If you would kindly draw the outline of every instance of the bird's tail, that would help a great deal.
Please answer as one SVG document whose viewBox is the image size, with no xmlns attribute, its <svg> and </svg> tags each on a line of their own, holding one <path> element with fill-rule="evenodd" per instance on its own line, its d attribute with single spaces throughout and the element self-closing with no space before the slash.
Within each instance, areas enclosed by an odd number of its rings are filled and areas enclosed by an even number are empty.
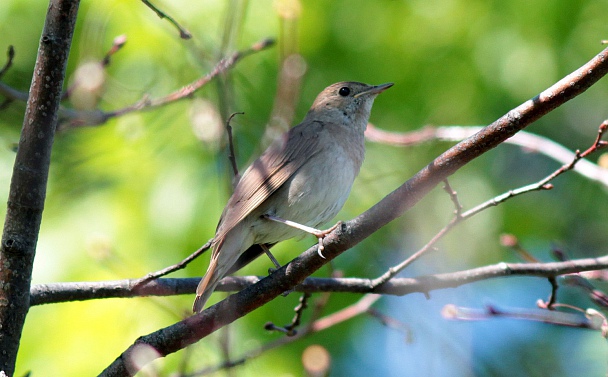
<svg viewBox="0 0 608 377">
<path fill-rule="evenodd" d="M 238 259 L 241 253 L 251 245 L 253 240 L 253 236 L 249 230 L 247 224 L 233 228 L 229 233 L 222 236 L 217 235 L 214 241 L 212 254 L 209 266 L 205 275 L 199 284 L 196 293 L 197 295 L 193 305 L 193 311 L 196 313 L 200 312 L 219 282 L 228 272 Z"/>
<path fill-rule="evenodd" d="M 219 281 L 223 277 L 216 273 L 217 263 L 218 259 L 212 257 L 210 264 L 207 271 L 205 275 L 197 287 L 196 296 L 193 306 L 193 312 L 197 313 L 201 311 L 212 293 L 215 289 Z"/>
</svg>

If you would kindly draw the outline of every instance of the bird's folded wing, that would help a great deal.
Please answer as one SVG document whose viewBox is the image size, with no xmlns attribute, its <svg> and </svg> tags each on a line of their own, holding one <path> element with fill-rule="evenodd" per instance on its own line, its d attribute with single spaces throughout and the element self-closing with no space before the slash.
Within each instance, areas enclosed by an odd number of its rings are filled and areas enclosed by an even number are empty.
<svg viewBox="0 0 608 377">
<path fill-rule="evenodd" d="M 216 236 L 216 240 L 222 239 L 225 234 L 260 205 L 316 154 L 321 151 L 317 146 L 322 135 L 322 131 L 325 125 L 321 122 L 316 121 L 306 125 L 302 123 L 292 129 L 269 147 L 246 171 L 240 180 L 222 215 Z"/>
</svg>

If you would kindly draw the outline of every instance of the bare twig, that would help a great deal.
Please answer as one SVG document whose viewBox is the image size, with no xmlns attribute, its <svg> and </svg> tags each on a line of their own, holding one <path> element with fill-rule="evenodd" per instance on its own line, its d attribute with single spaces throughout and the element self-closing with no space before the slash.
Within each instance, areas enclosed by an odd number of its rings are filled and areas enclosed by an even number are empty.
<svg viewBox="0 0 608 377">
<path fill-rule="evenodd" d="M 398 133 L 381 130 L 369 124 L 366 131 L 366 136 L 368 140 L 381 143 L 399 146 L 410 146 L 419 144 L 430 140 L 451 141 L 459 141 L 471 136 L 483 129 L 483 127 L 467 126 L 443 126 L 435 127 L 427 126 L 420 130 L 404 133 Z M 524 131 L 522 131 L 505 141 L 505 143 L 519 146 L 523 148 L 528 152 L 533 152 L 542 154 L 562 164 L 569 164 L 577 155 L 565 147 L 547 138 Z M 592 162 L 584 159 L 577 163 L 574 169 L 577 173 L 589 179 L 599 182 L 608 188 L 608 169 L 603 168 Z"/>
<path fill-rule="evenodd" d="M 463 207 L 459 201 L 457 194 L 457 192 L 453 189 L 449 183 L 448 179 L 444 179 L 444 185 L 443 189 L 447 192 L 454 205 L 455 208 L 454 213 L 456 217 L 460 217 L 462 212 Z"/>
<path fill-rule="evenodd" d="M 7 60 L 5 64 L 0 70 L 0 79 L 4 74 L 12 65 L 15 54 L 13 45 L 9 45 L 7 52 Z"/>
<path fill-rule="evenodd" d="M 553 309 L 553 305 L 556 303 L 557 297 L 557 292 L 559 288 L 559 286 L 555 277 L 549 277 L 548 280 L 551 285 L 552 290 L 549 299 L 544 303 L 546 308 L 549 309 Z"/>
<path fill-rule="evenodd" d="M 180 262 L 174 265 L 165 268 L 155 272 L 150 273 L 134 282 L 134 289 L 138 288 L 152 280 L 154 280 L 166 275 L 184 268 L 191 262 L 211 247 L 212 239 L 208 241 L 208 242 L 186 258 Z"/>
<path fill-rule="evenodd" d="M 127 40 L 127 36 L 123 34 L 118 36 L 114 38 L 112 46 L 108 52 L 107 52 L 102 61 L 101 64 L 105 67 L 109 65 L 111 57 L 122 48 L 126 44 Z"/>
<path fill-rule="evenodd" d="M 178 29 L 180 34 L 180 38 L 184 39 L 188 39 L 192 38 L 192 34 L 171 17 L 162 11 L 152 4 L 147 0 L 142 0 L 142 2 L 156 13 L 160 19 L 165 18 Z"/>
<path fill-rule="evenodd" d="M 234 188 L 240 179 L 238 167 L 236 160 L 236 156 L 233 139 L 232 127 L 230 123 L 235 116 L 244 114 L 244 112 L 238 112 L 231 114 L 226 122 L 226 127 L 228 138 L 229 149 L 229 153 L 228 158 L 231 164 L 233 171 L 233 184 Z"/>
<path fill-rule="evenodd" d="M 69 116 L 71 126 L 99 125 L 112 118 L 120 116 L 136 111 L 160 107 L 188 97 L 212 80 L 215 77 L 229 69 L 241 59 L 251 54 L 262 50 L 270 46 L 275 42 L 271 39 L 264 39 L 245 50 L 237 52 L 227 58 L 221 60 L 214 68 L 211 72 L 176 91 L 158 99 L 152 99 L 146 96 L 136 103 L 118 110 L 107 112 L 96 111 L 92 112 L 77 112 Z"/>
<path fill-rule="evenodd" d="M 608 142 L 602 140 L 603 135 L 608 129 L 608 121 L 604 121 L 599 127 L 597 136 L 593 144 L 585 152 L 581 153 L 577 151 L 573 160 L 556 170 L 551 174 L 537 182 L 499 195 L 463 213 L 459 208 L 460 205 L 457 199 L 456 194 L 445 180 L 446 185 L 445 189 L 449 194 L 456 207 L 456 214 L 448 224 L 442 229 L 424 246 L 405 260 L 397 265 L 391 267 L 382 275 L 372 281 L 372 286 L 377 287 L 385 283 L 412 263 L 434 247 L 435 244 L 458 224 L 463 221 L 493 206 L 496 206 L 508 200 L 520 195 L 534 191 L 553 189 L 553 186 L 549 182 L 564 173 L 574 168 L 577 163 L 583 158 L 599 150 L 608 146 Z"/>
<path fill-rule="evenodd" d="M 591 283 L 581 276 L 579 275 L 570 275 L 565 277 L 565 283 L 572 286 L 578 287 L 584 290 L 593 302 L 604 310 L 608 309 L 608 295 L 594 287 Z"/>
<path fill-rule="evenodd" d="M 535 263 L 540 261 L 535 257 L 519 243 L 519 241 L 515 235 L 509 234 L 503 234 L 500 238 L 500 244 L 511 249 L 517 253 L 523 261 Z"/>
<path fill-rule="evenodd" d="M 535 321 L 555 325 L 596 330 L 601 330 L 601 326 L 595 322 L 584 316 L 570 313 L 543 310 L 517 309 L 502 309 L 495 306 L 488 306 L 484 309 L 475 309 L 458 307 L 454 305 L 448 305 L 441 311 L 445 318 L 459 320 L 485 320 L 494 317 L 505 317 L 530 321 Z"/>
<path fill-rule="evenodd" d="M 270 39 L 265 39 L 254 44 L 247 49 L 235 53 L 229 57 L 221 60 L 210 72 L 191 83 L 168 95 L 157 99 L 152 99 L 145 94 L 140 100 L 133 104 L 117 110 L 106 112 L 99 110 L 77 110 L 60 106 L 59 111 L 59 117 L 62 123 L 65 123 L 64 127 L 73 127 L 96 126 L 104 124 L 110 119 L 137 111 L 145 110 L 163 106 L 188 97 L 190 96 L 217 76 L 225 72 L 232 67 L 243 58 L 253 53 L 266 49 L 274 44 L 274 40 Z M 11 100 L 27 101 L 28 97 L 28 93 L 19 91 L 1 82 L 0 83 L 0 94 Z"/>
<path fill-rule="evenodd" d="M 6 97 L 0 105 L 0 110 L 4 110 L 6 108 L 15 100 L 18 95 L 20 100 L 27 101 L 28 96 L 27 93 L 22 93 L 9 87 L 9 86 L 4 84 L 0 82 L 0 94 L 2 94 Z M 5 64 L 0 71 L 0 78 L 4 77 L 3 76 L 8 70 L 12 66 L 15 54 L 14 48 L 11 44 L 7 51 L 7 60 Z"/>
<path fill-rule="evenodd" d="M 124 46 L 126 42 L 126 35 L 120 35 L 114 39 L 111 47 L 105 55 L 103 59 L 98 63 L 99 70 L 102 70 L 110 64 L 110 58 Z M 62 101 L 67 99 L 71 97 L 75 90 L 81 85 L 81 81 L 82 75 L 75 74 L 76 79 L 74 81 L 64 92 L 61 99 Z"/>
<path fill-rule="evenodd" d="M 299 301 L 299 305 L 294 309 L 295 313 L 296 313 L 291 323 L 283 327 L 276 326 L 274 323 L 270 322 L 266 323 L 265 328 L 266 330 L 283 332 L 285 334 L 290 337 L 294 336 L 298 333 L 296 329 L 301 323 L 301 318 L 305 310 L 308 306 L 307 301 L 311 297 L 311 293 L 305 292 L 301 297 Z"/>
<path fill-rule="evenodd" d="M 377 288 L 381 286 L 389 281 L 400 272 L 416 260 L 429 251 L 434 249 L 434 245 L 454 228 L 459 223 L 465 219 L 461 216 L 456 216 L 443 228 L 425 245 L 401 263 L 391 267 L 383 274 L 375 279 L 371 280 L 372 287 Z"/>
<path fill-rule="evenodd" d="M 412 338 L 412 333 L 411 328 L 401 321 L 397 319 L 387 315 L 374 308 L 369 308 L 367 311 L 368 314 L 378 320 L 384 325 L 391 328 L 395 329 L 401 332 L 405 335 L 408 342 L 410 342 Z"/>
<path fill-rule="evenodd" d="M 321 331 L 355 317 L 368 311 L 371 306 L 381 298 L 381 296 L 376 294 L 368 294 L 364 296 L 354 304 L 347 307 L 339 311 L 318 320 L 314 322 L 311 328 L 311 331 L 316 332 Z"/>
</svg>

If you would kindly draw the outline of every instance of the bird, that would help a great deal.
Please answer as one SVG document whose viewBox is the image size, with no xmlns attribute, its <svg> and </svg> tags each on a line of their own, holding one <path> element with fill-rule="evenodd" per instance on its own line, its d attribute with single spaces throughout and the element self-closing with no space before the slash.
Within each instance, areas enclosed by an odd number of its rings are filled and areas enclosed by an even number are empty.
<svg viewBox="0 0 608 377">
<path fill-rule="evenodd" d="M 365 153 L 364 136 L 374 100 L 379 94 L 394 84 L 390 83 L 375 86 L 357 82 L 338 82 L 327 87 L 318 95 L 301 123 L 290 129 L 274 141 L 257 160 L 252 163 L 242 175 L 225 207 L 221 216 L 211 245 L 212 253 L 207 271 L 197 288 L 193 309 L 195 313 L 201 312 L 205 304 L 221 279 L 225 276 L 243 252 L 253 245 L 261 245 L 278 268 L 280 266 L 265 247 L 309 232 L 316 236 L 319 242 L 318 252 L 322 258 L 322 238 L 334 228 L 323 231 L 315 229 L 334 218 L 344 205 L 363 162 Z"/>
</svg>

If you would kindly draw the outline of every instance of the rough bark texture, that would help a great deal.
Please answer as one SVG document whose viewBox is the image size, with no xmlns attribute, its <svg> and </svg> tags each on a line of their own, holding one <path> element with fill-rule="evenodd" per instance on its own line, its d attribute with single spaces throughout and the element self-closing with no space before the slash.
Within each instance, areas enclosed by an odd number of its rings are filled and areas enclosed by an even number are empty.
<svg viewBox="0 0 608 377">
<path fill-rule="evenodd" d="M 15 363 L 24 321 L 30 305 L 30 286 L 32 269 L 45 199 L 50 157 L 57 121 L 57 116 L 68 57 L 78 9 L 79 0 L 51 0 L 40 42 L 18 149 L 14 166 L 0 251 L 0 369 L 10 376 L 14 373 Z"/>
</svg>

